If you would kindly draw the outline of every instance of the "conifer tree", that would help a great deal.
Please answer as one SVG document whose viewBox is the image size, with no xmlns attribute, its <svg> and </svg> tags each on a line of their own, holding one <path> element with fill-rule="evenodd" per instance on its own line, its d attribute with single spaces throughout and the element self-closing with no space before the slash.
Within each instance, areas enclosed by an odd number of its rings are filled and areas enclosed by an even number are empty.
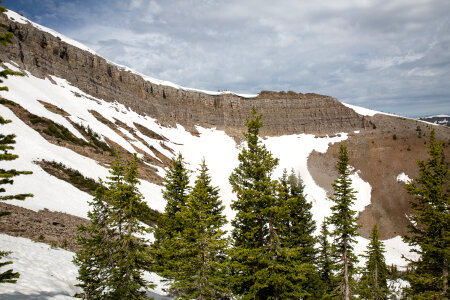
<svg viewBox="0 0 450 300">
<path fill-rule="evenodd" d="M 167 202 L 164 213 L 159 216 L 158 221 L 158 225 L 154 231 L 155 241 L 151 247 L 151 252 L 155 265 L 156 272 L 161 276 L 169 280 L 173 280 L 179 272 L 173 264 L 177 261 L 178 251 L 177 239 L 185 227 L 181 212 L 182 208 L 186 205 L 189 189 L 190 191 L 188 171 L 185 166 L 182 155 L 178 153 L 178 156 L 172 159 L 172 164 L 167 173 L 165 179 L 165 187 L 163 191 L 163 197 Z"/>
<path fill-rule="evenodd" d="M 231 222 L 234 228 L 232 232 L 233 244 L 230 250 L 231 268 L 232 274 L 231 279 L 235 296 L 247 299 L 283 299 L 306 297 L 308 293 L 297 284 L 304 278 L 304 272 L 298 272 L 297 266 L 302 262 L 294 260 L 296 252 L 287 247 L 283 247 L 280 235 L 280 217 L 287 208 L 281 206 L 277 193 L 279 186 L 277 181 L 270 178 L 279 161 L 266 148 L 259 138 L 259 131 L 263 124 L 254 107 L 252 117 L 246 121 L 247 131 L 244 135 L 246 141 L 246 145 L 238 157 L 240 164 L 234 170 L 229 179 L 231 185 L 238 198 L 230 205 L 236 212 L 235 219 Z"/>
<path fill-rule="evenodd" d="M 321 231 L 319 237 L 319 251 L 317 259 L 317 263 L 319 275 L 324 285 L 323 294 L 325 298 L 332 295 L 335 287 L 334 287 L 333 264 L 331 249 L 331 246 L 328 240 L 329 236 L 328 226 L 326 220 L 323 220 L 321 227 Z"/>
<path fill-rule="evenodd" d="M 370 242 L 366 254 L 367 261 L 359 283 L 359 296 L 363 299 L 371 299 L 378 300 L 387 299 L 389 292 L 387 285 L 387 268 L 384 255 L 385 251 L 383 243 L 379 239 L 379 235 L 377 225 L 374 225 L 370 237 Z"/>
<path fill-rule="evenodd" d="M 101 180 L 98 188 L 94 193 L 94 198 L 90 203 L 91 209 L 88 213 L 88 217 L 91 222 L 88 226 L 81 225 L 79 228 L 79 234 L 77 237 L 77 243 L 80 248 L 76 254 L 73 263 L 79 267 L 77 279 L 81 282 L 79 285 L 84 291 L 78 296 L 84 299 L 100 300 L 104 298 L 108 292 L 108 288 L 107 284 L 109 280 L 111 270 L 114 265 L 112 260 L 113 254 L 112 241 L 115 237 L 115 233 L 113 229 L 108 228 L 108 207 L 106 195 L 107 188 Z"/>
<path fill-rule="evenodd" d="M 437 142 L 434 128 L 430 135 L 430 140 L 427 146 L 429 156 L 427 161 L 418 160 L 419 176 L 406 186 L 407 191 L 415 197 L 410 202 L 412 213 L 410 217 L 409 234 L 403 238 L 413 247 L 413 251 L 419 255 L 418 261 L 411 261 L 412 272 L 408 277 L 411 286 L 406 290 L 406 294 L 413 295 L 419 299 L 429 299 L 434 298 L 445 299 L 449 298 L 448 279 L 450 255 L 450 216 L 449 177 L 448 166 L 444 154 L 444 142 Z"/>
<path fill-rule="evenodd" d="M 15 134 L 4 134 L 0 133 L 0 161 L 12 161 L 18 158 L 18 156 L 9 152 L 9 151 L 14 149 L 15 139 Z M 30 174 L 33 172 L 25 171 L 18 171 L 14 169 L 5 169 L 0 166 L 0 193 L 5 193 L 6 189 L 1 186 L 8 184 L 13 184 L 13 177 L 20 175 Z M 0 273 L 0 283 L 15 283 L 20 276 L 18 272 L 14 272 L 11 268 Z M 32 194 L 26 193 L 28 194 L 4 195 L 0 195 L 0 201 L 11 200 L 23 200 L 28 197 L 32 197 Z M 0 44 L 6 46 L 12 43 L 13 34 L 10 32 L 5 32 L 0 35 Z M 23 76 L 23 74 L 6 69 L 1 71 L 0 72 L 0 83 L 4 83 L 1 78 L 6 78 L 10 75 L 18 75 Z M 15 105 L 12 101 L 0 98 L 0 105 L 6 105 L 4 104 Z M 0 125 L 10 124 L 11 120 L 4 119 L 0 114 Z M 1 260 L 12 252 L 0 250 L 0 259 Z M 13 263 L 10 261 L 0 262 L 0 269 Z M 0 14 L 8 11 L 2 6 L 0 6 Z M 0 90 L 7 91 L 9 90 L 6 86 L 0 86 Z M 10 214 L 9 212 L 1 212 L 0 217 Z M 0 23 L 0 28 L 7 29 L 6 25 Z"/>
<path fill-rule="evenodd" d="M 91 204 L 93 209 L 89 214 L 92 224 L 88 227 L 81 227 L 82 234 L 78 240 L 81 248 L 74 261 L 80 267 L 78 278 L 81 282 L 80 286 L 84 288 L 82 296 L 86 299 L 146 299 L 145 291 L 153 285 L 142 277 L 144 271 L 149 271 L 150 262 L 145 239 L 140 237 L 149 231 L 138 221 L 139 209 L 144 205 L 143 198 L 137 187 L 139 183 L 138 177 L 137 157 L 125 162 L 121 160 L 119 152 L 111 167 L 109 181 L 99 187 Z"/>
<path fill-rule="evenodd" d="M 230 295 L 228 284 L 226 268 L 226 252 L 229 240 L 224 237 L 225 232 L 221 229 L 227 222 L 223 213 L 224 207 L 218 195 L 218 188 L 211 185 L 211 180 L 204 160 L 200 167 L 199 174 L 185 206 L 181 208 L 181 213 L 185 226 L 179 237 L 178 247 L 180 255 L 174 264 L 179 274 L 171 285 L 178 297 L 185 299 L 223 299 Z"/>
<path fill-rule="evenodd" d="M 359 227 L 356 223 L 357 222 L 356 211 L 352 210 L 351 206 L 356 199 L 355 192 L 351 187 L 352 182 L 350 176 L 352 173 L 349 166 L 349 161 L 347 147 L 343 144 L 341 144 L 338 156 L 338 161 L 336 167 L 338 171 L 338 177 L 332 185 L 334 190 L 333 197 L 329 198 L 336 204 L 331 207 L 332 213 L 327 222 L 334 227 L 330 234 L 334 240 L 332 246 L 332 252 L 335 260 L 334 264 L 338 273 L 339 287 L 339 292 L 342 298 L 346 300 L 350 299 L 352 291 L 353 280 L 352 276 L 355 270 L 354 265 L 357 261 L 357 257 L 353 253 L 354 238 L 359 235 L 356 232 Z"/>
<path fill-rule="evenodd" d="M 312 204 L 307 201 L 303 191 L 304 187 L 300 178 L 295 175 L 294 170 L 288 177 L 285 169 L 280 180 L 278 196 L 279 200 L 278 206 L 280 207 L 275 223 L 281 243 L 281 249 L 280 253 L 284 253 L 284 261 L 280 263 L 286 271 L 286 281 L 290 281 L 297 291 L 301 291 L 302 297 L 306 297 L 319 298 L 322 293 L 322 283 L 318 272 L 314 265 L 317 254 L 315 247 L 316 239 L 313 235 L 316 228 L 315 222 L 312 218 L 311 208 Z"/>
</svg>

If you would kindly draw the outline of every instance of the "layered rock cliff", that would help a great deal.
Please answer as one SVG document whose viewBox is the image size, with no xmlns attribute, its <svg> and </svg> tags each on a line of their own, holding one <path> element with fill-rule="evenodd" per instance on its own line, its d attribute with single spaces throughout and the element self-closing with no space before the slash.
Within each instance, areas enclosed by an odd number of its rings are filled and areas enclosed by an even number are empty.
<svg viewBox="0 0 450 300">
<path fill-rule="evenodd" d="M 92 53 L 85 51 L 65 42 L 49 33 L 40 30 L 34 26 L 13 21 L 2 15 L 0 21 L 8 26 L 15 36 L 14 44 L 3 49 L 0 55 L 0 59 L 6 62 L 11 60 L 20 64 L 20 68 L 28 71 L 35 76 L 43 77 L 53 75 L 66 79 L 73 85 L 89 94 L 107 101 L 117 101 L 140 113 L 156 118 L 161 123 L 171 125 L 180 124 L 195 132 L 195 125 L 220 128 L 235 137 L 240 136 L 246 116 L 248 117 L 253 106 L 263 115 L 264 126 L 262 135 L 276 135 L 302 133 L 327 134 L 355 130 L 368 126 L 364 118 L 331 97 L 314 94 L 305 94 L 290 92 L 261 92 L 256 98 L 245 98 L 232 94 L 212 95 L 155 84 L 134 73 L 125 70 Z"/>
</svg>

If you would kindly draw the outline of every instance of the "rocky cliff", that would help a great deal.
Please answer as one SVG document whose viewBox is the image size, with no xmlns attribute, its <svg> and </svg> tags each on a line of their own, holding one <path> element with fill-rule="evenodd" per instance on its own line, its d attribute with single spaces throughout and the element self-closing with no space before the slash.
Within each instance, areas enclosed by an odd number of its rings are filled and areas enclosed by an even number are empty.
<svg viewBox="0 0 450 300">
<path fill-rule="evenodd" d="M 355 130 L 368 126 L 364 118 L 331 97 L 314 94 L 305 94 L 290 92 L 261 92 L 256 98 L 245 98 L 232 94 L 226 94 L 214 96 L 200 92 L 190 91 L 152 83 L 134 73 L 125 70 L 92 53 L 77 48 L 46 32 L 40 30 L 30 24 L 23 24 L 9 19 L 2 14 L 0 22 L 9 25 L 9 30 L 15 34 L 14 44 L 3 49 L 0 55 L 0 59 L 6 62 L 11 60 L 20 64 L 20 68 L 28 71 L 33 75 L 41 77 L 53 75 L 66 79 L 73 85 L 89 94 L 107 101 L 117 101 L 140 113 L 156 118 L 161 123 L 171 125 L 180 124 L 195 132 L 195 125 L 220 128 L 235 137 L 240 136 L 245 119 L 249 114 L 253 106 L 264 115 L 263 135 L 276 135 L 302 133 L 321 134 Z"/>
</svg>

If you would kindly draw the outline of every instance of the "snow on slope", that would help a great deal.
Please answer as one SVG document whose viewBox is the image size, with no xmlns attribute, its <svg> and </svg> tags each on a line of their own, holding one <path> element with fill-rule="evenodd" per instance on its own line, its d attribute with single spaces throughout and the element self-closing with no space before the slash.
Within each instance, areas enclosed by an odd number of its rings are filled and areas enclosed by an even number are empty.
<svg viewBox="0 0 450 300">
<path fill-rule="evenodd" d="M 402 117 L 397 115 L 383 112 L 373 110 L 358 106 L 342 102 L 341 102 L 343 105 L 353 110 L 357 113 L 364 116 L 373 116 L 376 114 L 381 114 L 398 117 Z"/>
<path fill-rule="evenodd" d="M 1 284 L 0 299 L 31 300 L 54 300 L 79 299 L 71 297 L 82 290 L 75 286 L 78 282 L 76 278 L 78 275 L 77 267 L 72 263 L 74 253 L 58 248 L 52 248 L 46 244 L 34 242 L 29 239 L 0 234 L 0 244 L 3 250 L 13 251 L 6 259 L 12 261 L 12 265 L 7 266 L 8 269 L 12 268 L 15 272 L 19 272 L 20 276 L 16 284 Z M 162 290 L 161 278 L 155 274 L 151 273 L 145 273 L 144 278 L 158 285 L 150 295 L 156 300 L 169 298 L 161 296 L 165 293 Z M 1 270 L 5 272 L 6 268 Z"/>
</svg>

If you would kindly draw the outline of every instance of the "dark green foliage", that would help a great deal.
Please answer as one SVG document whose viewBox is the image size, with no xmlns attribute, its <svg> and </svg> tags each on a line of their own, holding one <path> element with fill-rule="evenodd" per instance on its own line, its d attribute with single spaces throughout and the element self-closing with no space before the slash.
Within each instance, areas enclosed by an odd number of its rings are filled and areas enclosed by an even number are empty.
<svg viewBox="0 0 450 300">
<path fill-rule="evenodd" d="M 50 121 L 47 121 L 52 123 L 48 124 L 47 128 L 43 130 L 43 133 L 48 134 L 46 135 L 52 136 L 58 139 L 65 140 L 81 146 L 89 145 L 86 141 L 80 138 L 74 137 L 67 128 L 63 126 Z"/>
<path fill-rule="evenodd" d="M 333 263 L 331 250 L 331 246 L 328 240 L 329 236 L 329 233 L 326 220 L 324 220 L 321 226 L 321 233 L 318 240 L 319 244 L 319 251 L 317 257 L 317 264 L 319 275 L 324 285 L 323 293 L 324 297 L 331 296 L 335 288 L 335 279 L 333 275 Z"/>
<path fill-rule="evenodd" d="M 80 267 L 79 274 L 80 285 L 83 289 L 82 297 L 86 299 L 146 299 L 144 291 L 153 285 L 142 278 L 143 271 L 149 271 L 150 261 L 144 239 L 137 237 L 149 231 L 140 224 L 138 219 L 139 209 L 143 204 L 143 197 L 137 189 L 138 182 L 137 157 L 130 161 L 123 162 L 118 155 L 111 167 L 109 180 L 105 186 L 101 183 L 95 194 L 92 204 L 92 211 L 88 214 L 92 224 L 88 227 L 80 227 L 81 234 L 79 238 L 80 251 L 76 255 L 74 263 Z"/>
<path fill-rule="evenodd" d="M 234 294 L 244 299 L 286 299 L 306 297 L 310 296 L 314 285 L 317 292 L 320 281 L 311 262 L 314 251 L 311 247 L 314 242 L 309 233 L 314 230 L 314 224 L 310 218 L 310 206 L 304 199 L 302 185 L 294 175 L 288 179 L 286 173 L 281 184 L 271 179 L 271 175 L 278 163 L 278 159 L 274 158 L 259 139 L 259 131 L 262 126 L 261 117 L 253 108 L 251 119 L 246 120 L 247 131 L 244 135 L 247 144 L 239 155 L 239 166 L 235 168 L 229 179 L 237 198 L 231 206 L 236 212 L 236 216 L 232 223 L 234 227 L 232 234 L 233 244 L 229 253 L 231 260 L 230 266 L 232 274 L 230 278 Z"/>
<path fill-rule="evenodd" d="M 69 182 L 73 185 L 82 190 L 91 194 L 92 194 L 101 186 L 98 182 L 91 178 L 86 177 L 77 170 L 70 168 L 63 164 L 55 161 L 49 161 L 43 160 L 41 164 L 42 167 L 49 172 L 52 172 L 48 169 L 48 165 L 49 166 L 62 172 L 69 177 Z M 142 202 L 138 210 L 138 219 L 142 222 L 150 226 L 154 226 L 155 225 L 160 214 L 158 211 L 151 208 L 144 202 Z"/>
<path fill-rule="evenodd" d="M 85 133 L 92 142 L 87 142 L 80 138 L 73 136 L 71 132 L 65 127 L 52 121 L 38 116 L 30 113 L 28 115 L 29 120 L 33 124 L 37 124 L 41 123 L 47 126 L 42 132 L 48 135 L 52 136 L 60 140 L 64 140 L 80 146 L 88 146 L 96 149 L 100 149 L 109 153 L 114 156 L 114 149 L 109 146 L 106 142 L 102 141 L 100 135 L 92 130 L 89 126 L 85 127 L 80 124 L 75 124 L 75 127 Z"/>
<path fill-rule="evenodd" d="M 0 133 L 0 161 L 12 161 L 18 158 L 18 156 L 9 152 L 14 149 L 15 139 L 15 134 L 4 134 Z M 13 184 L 13 177 L 20 175 L 30 174 L 33 172 L 25 171 L 18 171 L 14 169 L 6 169 L 0 168 L 0 193 L 5 193 L 6 189 L 2 186 L 6 184 Z M 11 269 L 0 272 L 0 283 L 15 283 L 19 277 L 19 273 L 15 272 Z M 32 194 L 18 194 L 14 195 L 0 195 L 0 201 L 11 200 L 23 200 L 28 197 L 32 197 Z M 7 32 L 0 34 L 0 43 L 5 46 L 12 42 L 13 33 Z M 15 72 L 8 70 L 0 71 L 0 78 L 6 78 L 10 75 L 16 75 L 23 76 L 22 73 Z M 0 126 L 12 122 L 7 120 L 0 116 Z M 6 105 L 11 104 L 11 101 L 4 99 L 0 99 L 0 105 Z M 0 250 L 0 260 L 11 252 L 9 252 Z M 10 261 L 2 262 L 0 261 L 0 268 L 13 263 Z M 0 6 L 0 13 L 8 11 L 2 6 Z M 7 212 L 2 212 L 0 217 L 10 214 Z M 4 85 L 0 90 L 9 90 Z M 2 28 L 6 28 L 5 24 L 0 24 Z M 0 79 L 0 84 L 4 81 Z"/>
<path fill-rule="evenodd" d="M 284 254 L 279 263 L 285 271 L 284 278 L 285 283 L 292 285 L 291 290 L 285 288 L 284 297 L 293 297 L 297 295 L 310 296 L 308 297 L 317 298 L 321 296 L 323 291 L 320 276 L 315 267 L 314 263 L 317 257 L 317 251 L 315 248 L 316 239 L 313 235 L 316 228 L 315 222 L 312 218 L 311 208 L 312 204 L 307 201 L 303 192 L 304 187 L 300 178 L 295 175 L 294 170 L 288 177 L 285 169 L 279 181 L 278 201 L 277 206 L 279 207 L 274 224 L 280 241 L 280 247 L 279 251 Z"/>
<path fill-rule="evenodd" d="M 83 190 L 92 194 L 99 188 L 100 184 L 92 178 L 88 178 L 83 175 L 77 170 L 70 168 L 63 164 L 55 161 L 49 161 L 43 160 L 41 165 L 45 170 L 49 166 L 60 171 L 69 176 L 69 182 L 78 188 Z"/>
<path fill-rule="evenodd" d="M 48 121 L 45 119 L 33 114 L 29 113 L 28 116 L 29 119 L 32 124 L 43 123 L 47 124 Z"/>
<path fill-rule="evenodd" d="M 188 171 L 186 170 L 182 155 L 180 154 L 172 160 L 172 166 L 168 171 L 165 178 L 165 187 L 163 191 L 163 197 L 167 202 L 164 213 L 159 216 L 158 221 L 158 227 L 154 230 L 155 240 L 152 246 L 151 252 L 156 264 L 156 270 L 159 275 L 172 281 L 177 275 L 177 270 L 172 266 L 176 261 L 178 253 L 177 251 L 176 240 L 184 228 L 184 222 L 181 215 L 181 210 L 186 204 L 189 188 L 189 182 Z"/>
<path fill-rule="evenodd" d="M 427 146 L 429 156 L 427 161 L 418 161 L 419 171 L 419 176 L 410 183 L 405 186 L 409 194 L 415 196 L 410 202 L 413 212 L 410 216 L 409 234 L 403 239 L 414 247 L 412 251 L 416 252 L 419 256 L 419 260 L 410 262 L 411 273 L 407 277 L 411 287 L 405 290 L 407 295 L 413 295 L 419 299 L 427 299 L 448 298 L 450 293 L 448 287 L 448 274 L 450 254 L 450 213 L 449 180 L 448 163 L 445 158 L 443 148 L 445 142 L 437 142 L 434 129 L 430 133 L 430 141 Z"/>
<path fill-rule="evenodd" d="M 13 272 L 13 270 L 11 269 L 9 269 L 1 273 L 0 274 L 0 283 L 16 283 L 17 279 L 21 276 L 20 275 L 18 272 Z M 0 260 L 2 259 L 6 256 L 12 252 L 0 251 Z M 0 261 L 0 268 L 2 268 L 8 265 L 12 264 L 12 262 L 10 261 L 2 262 Z"/>
<path fill-rule="evenodd" d="M 330 234 L 334 239 L 332 246 L 332 250 L 339 282 L 339 293 L 343 299 L 350 299 L 352 290 L 352 278 L 355 271 L 355 265 L 357 258 L 353 253 L 354 238 L 358 235 L 356 231 L 360 226 L 356 225 L 357 220 L 356 211 L 352 210 L 351 206 L 356 199 L 355 192 L 351 187 L 351 181 L 350 176 L 352 173 L 350 169 L 348 153 L 346 146 L 341 144 L 338 157 L 337 168 L 339 176 L 332 185 L 334 190 L 333 197 L 329 198 L 336 204 L 331 207 L 332 213 L 327 222 L 335 227 Z"/>
<path fill-rule="evenodd" d="M 393 136 L 393 140 L 397 140 L 397 137 L 395 133 Z"/>
<path fill-rule="evenodd" d="M 225 232 L 220 228 L 227 223 L 223 211 L 224 207 L 218 196 L 218 188 L 212 186 L 207 167 L 204 160 L 200 167 L 198 177 L 185 205 L 181 209 L 181 217 L 185 225 L 175 243 L 177 247 L 177 259 L 173 262 L 173 266 L 178 271 L 171 285 L 172 294 L 184 299 L 222 299 L 228 297 L 230 293 L 228 286 L 226 263 L 226 252 L 228 245 L 228 239 L 224 238 Z"/>
<path fill-rule="evenodd" d="M 95 147 L 102 149 L 103 151 L 110 152 L 111 155 L 114 155 L 114 149 L 109 146 L 106 142 L 102 141 L 100 135 L 92 130 L 89 126 L 86 127 L 81 124 L 76 124 L 75 126 L 79 129 L 83 131 L 90 139 Z"/>
<path fill-rule="evenodd" d="M 378 300 L 387 299 L 389 292 L 387 285 L 387 276 L 388 270 L 385 261 L 384 255 L 385 251 L 383 243 L 379 239 L 379 233 L 376 225 L 374 225 L 370 237 L 370 242 L 366 254 L 367 261 L 359 283 L 359 290 L 358 292 L 361 299 L 373 299 Z"/>
</svg>

